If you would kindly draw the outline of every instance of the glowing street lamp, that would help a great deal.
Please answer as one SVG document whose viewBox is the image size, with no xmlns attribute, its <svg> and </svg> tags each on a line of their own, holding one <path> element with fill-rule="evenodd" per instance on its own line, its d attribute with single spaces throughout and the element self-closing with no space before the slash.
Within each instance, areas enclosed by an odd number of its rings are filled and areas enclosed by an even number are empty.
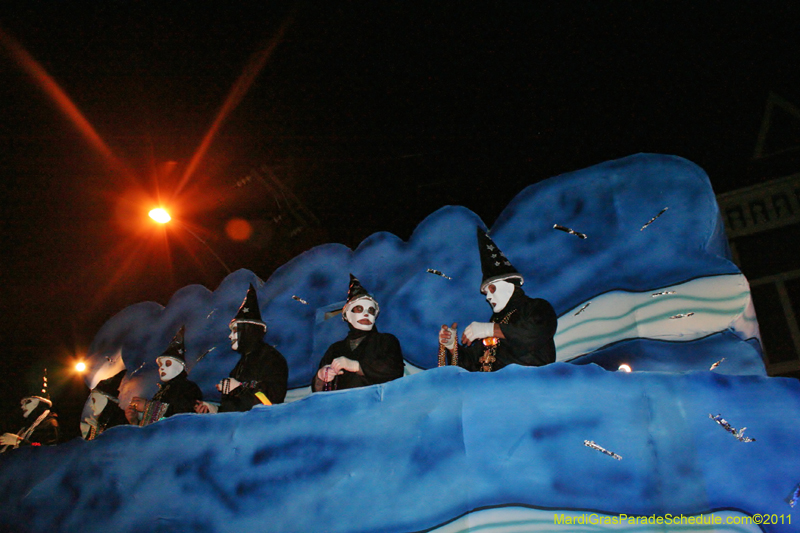
<svg viewBox="0 0 800 533">
<path fill-rule="evenodd" d="M 80 373 L 84 372 L 86 370 L 86 366 L 84 362 L 78 362 L 75 366 L 75 370 Z"/>
<path fill-rule="evenodd" d="M 155 221 L 161 224 L 165 224 L 172 220 L 169 214 L 165 209 L 161 208 L 156 208 L 149 211 L 149 216 Z"/>
<path fill-rule="evenodd" d="M 230 269 L 224 262 L 214 251 L 209 244 L 187 226 L 176 220 L 179 225 L 190 234 L 199 242 L 204 245 L 215 258 L 225 269 L 229 274 L 232 273 Z M 166 210 L 162 208 L 154 208 L 148 213 L 151 218 L 158 223 L 165 224 L 173 220 L 172 218 Z"/>
</svg>

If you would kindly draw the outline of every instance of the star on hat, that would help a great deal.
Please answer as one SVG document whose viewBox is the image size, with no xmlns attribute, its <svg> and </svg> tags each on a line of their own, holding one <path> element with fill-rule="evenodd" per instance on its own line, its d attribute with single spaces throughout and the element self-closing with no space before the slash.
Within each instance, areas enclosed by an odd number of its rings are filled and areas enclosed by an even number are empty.
<svg viewBox="0 0 800 533">
<path fill-rule="evenodd" d="M 261 316 L 258 303 L 257 294 L 255 289 L 251 283 L 245 297 L 237 313 L 231 321 L 229 326 L 232 330 L 237 323 L 247 323 L 262 326 L 266 332 L 267 327 Z"/>
<path fill-rule="evenodd" d="M 477 239 L 483 277 L 481 285 L 481 291 L 484 291 L 487 285 L 497 281 L 507 281 L 513 279 L 518 279 L 521 286 L 524 281 L 523 277 L 513 266 L 503 253 L 482 229 L 478 226 L 477 231 Z M 495 260 L 498 255 L 500 260 Z"/>
<path fill-rule="evenodd" d="M 157 360 L 163 357 L 169 357 L 177 360 L 185 366 L 186 365 L 185 356 L 185 347 L 184 342 L 185 330 L 185 326 L 182 325 L 166 349 L 156 360 Z"/>
</svg>

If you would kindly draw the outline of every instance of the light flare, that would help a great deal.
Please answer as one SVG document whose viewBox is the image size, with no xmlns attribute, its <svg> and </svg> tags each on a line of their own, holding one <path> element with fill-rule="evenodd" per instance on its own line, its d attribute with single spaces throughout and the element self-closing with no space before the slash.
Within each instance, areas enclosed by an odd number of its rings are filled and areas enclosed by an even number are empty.
<svg viewBox="0 0 800 533">
<path fill-rule="evenodd" d="M 148 212 L 150 217 L 155 221 L 161 224 L 165 224 L 171 221 L 172 219 L 168 212 L 162 208 L 155 208 Z"/>
<path fill-rule="evenodd" d="M 56 106 L 76 127 L 79 131 L 97 151 L 111 163 L 114 168 L 124 170 L 125 166 L 112 152 L 97 132 L 66 93 L 38 62 L 12 37 L 0 28 L 0 42 L 9 52 L 12 57 L 25 72 L 32 77 L 42 91 L 54 102 Z"/>
<path fill-rule="evenodd" d="M 192 158 L 174 193 L 178 195 L 188 182 L 208 149 L 216 134 L 225 120 L 238 105 L 246 94 L 276 47 L 282 40 L 284 34 L 291 23 L 293 17 L 289 16 L 283 23 L 265 48 L 251 57 L 244 70 L 235 83 L 215 119 Z"/>
<path fill-rule="evenodd" d="M 246 241 L 252 236 L 253 228 L 251 224 L 246 220 L 239 218 L 232 218 L 226 223 L 225 230 L 226 235 L 232 240 L 241 242 Z"/>
</svg>

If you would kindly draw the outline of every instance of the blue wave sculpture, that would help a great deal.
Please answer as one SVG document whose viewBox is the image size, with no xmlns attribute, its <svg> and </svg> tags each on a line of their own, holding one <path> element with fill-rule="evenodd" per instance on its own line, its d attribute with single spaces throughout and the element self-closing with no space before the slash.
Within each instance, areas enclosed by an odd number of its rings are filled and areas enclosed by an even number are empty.
<svg viewBox="0 0 800 533">
<path fill-rule="evenodd" d="M 665 531 L 719 531 L 795 531 L 800 519 L 790 499 L 800 480 L 800 432 L 790 423 L 800 417 L 800 388 L 796 380 L 766 377 L 748 283 L 730 260 L 719 212 L 707 178 L 700 168 L 677 157 L 645 154 L 607 163 L 529 186 L 514 199 L 491 229 L 492 237 L 524 276 L 526 293 L 550 300 L 559 314 L 558 363 L 540 368 L 509 367 L 493 374 L 471 374 L 453 367 L 436 368 L 437 331 L 441 324 L 485 319 L 491 313 L 478 292 L 481 276 L 474 235 L 479 217 L 462 207 L 445 207 L 423 220 L 407 243 L 388 233 L 373 234 L 354 251 L 335 243 L 317 247 L 286 263 L 265 282 L 245 269 L 233 273 L 214 291 L 192 285 L 177 292 L 165 308 L 151 301 L 126 308 L 105 324 L 92 343 L 92 384 L 124 366 L 129 370 L 122 392 L 123 406 L 130 396 L 155 393 L 155 360 L 181 324 L 186 324 L 187 359 L 192 377 L 213 400 L 213 386 L 237 361 L 227 341 L 227 326 L 251 282 L 257 287 L 269 342 L 285 354 L 290 366 L 291 403 L 220 415 L 178 415 L 149 426 L 112 428 L 90 443 L 78 439 L 54 448 L 17 450 L 0 456 L 0 525 L 14 531 L 248 531 L 415 532 L 608 530 Z M 303 397 L 324 349 L 347 330 L 334 311 L 344 302 L 349 272 L 354 272 L 381 304 L 380 329 L 400 338 L 410 375 L 384 385 Z M 609 372 L 624 362 L 633 366 L 634 373 Z"/>
</svg>

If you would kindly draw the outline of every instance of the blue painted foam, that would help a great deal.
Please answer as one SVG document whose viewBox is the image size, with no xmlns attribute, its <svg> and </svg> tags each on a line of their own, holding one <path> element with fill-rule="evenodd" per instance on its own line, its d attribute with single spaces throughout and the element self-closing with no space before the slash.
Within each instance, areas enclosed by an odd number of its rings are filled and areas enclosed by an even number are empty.
<svg viewBox="0 0 800 533">
<path fill-rule="evenodd" d="M 0 525 L 13 531 L 369 532 L 430 530 L 480 508 L 518 506 L 545 509 L 581 509 L 630 514 L 693 514 L 725 509 L 799 517 L 785 500 L 800 480 L 800 390 L 796 381 L 765 377 L 757 339 L 744 340 L 727 329 L 685 343 L 631 338 L 597 350 L 575 360 L 539 368 L 512 367 L 487 375 L 436 367 L 437 333 L 440 324 L 488 319 L 489 309 L 478 292 L 481 276 L 475 241 L 475 226 L 485 226 L 473 212 L 460 207 L 444 207 L 423 220 L 407 243 L 388 233 L 374 234 L 353 251 L 337 243 L 316 247 L 282 266 L 265 282 L 246 269 L 232 273 L 213 291 L 194 285 L 178 291 L 165 308 L 149 301 L 126 308 L 102 326 L 89 350 L 95 378 L 120 356 L 129 371 L 121 393 L 123 406 L 133 394 L 153 395 L 157 381 L 155 361 L 181 324 L 185 324 L 190 377 L 214 400 L 214 384 L 233 367 L 239 355 L 230 350 L 227 326 L 251 282 L 257 287 L 263 316 L 269 327 L 266 337 L 290 362 L 290 388 L 307 386 L 326 347 L 347 333 L 335 312 L 345 298 L 349 273 L 354 273 L 381 304 L 378 327 L 399 337 L 407 361 L 426 371 L 379 386 L 314 395 L 292 403 L 220 415 L 178 415 L 147 427 L 115 427 L 91 442 L 76 440 L 54 448 L 20 449 L 0 456 Z M 527 294 L 548 299 L 560 315 L 594 297 L 617 290 L 643 292 L 706 277 L 739 273 L 730 258 L 713 192 L 703 171 L 687 161 L 671 156 L 637 155 L 548 180 L 522 190 L 491 228 L 491 236 L 525 277 Z M 743 444 L 707 416 L 719 413 L 758 441 Z M 583 445 L 588 439 L 623 457 L 619 461 Z M 648 372 L 608 373 L 622 361 Z M 555 223 L 588 235 L 587 240 L 553 229 Z M 793 531 L 791 525 L 762 526 L 765 531 Z M 427 268 L 438 269 L 453 279 L 426 273 Z M 725 356 L 726 362 L 710 373 L 708 367 Z"/>
</svg>

